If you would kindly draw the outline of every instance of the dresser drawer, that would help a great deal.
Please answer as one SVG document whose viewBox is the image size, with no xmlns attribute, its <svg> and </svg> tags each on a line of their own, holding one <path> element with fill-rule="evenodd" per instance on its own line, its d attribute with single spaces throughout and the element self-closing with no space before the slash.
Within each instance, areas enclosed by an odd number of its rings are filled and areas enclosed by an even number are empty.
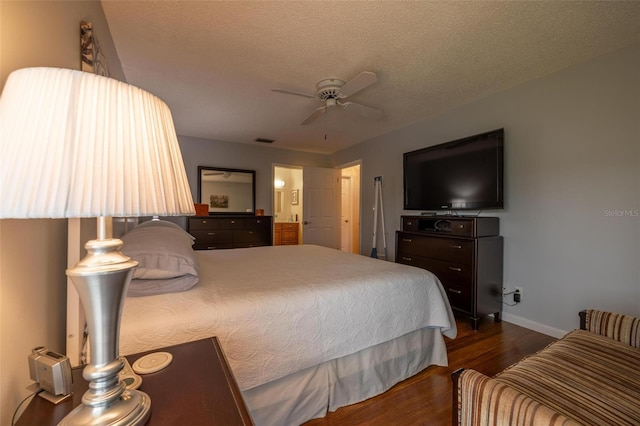
<svg viewBox="0 0 640 426">
<path fill-rule="evenodd" d="M 246 241 L 242 242 L 234 241 L 233 248 L 243 248 L 258 247 L 267 246 L 272 245 L 263 240 L 259 240 L 255 241 Z"/>
<path fill-rule="evenodd" d="M 193 245 L 194 250 L 202 250 L 221 249 L 232 248 L 233 244 L 232 235 L 232 231 L 228 230 L 192 230 L 191 234 L 196 238 L 194 246 Z"/>
<path fill-rule="evenodd" d="M 409 231 L 418 231 L 418 220 L 414 218 L 402 217 L 402 230 Z"/>
<path fill-rule="evenodd" d="M 271 226 L 271 221 L 270 219 L 262 218 L 254 218 L 250 219 L 245 219 L 246 228 L 248 229 L 257 230 L 268 230 Z"/>
<path fill-rule="evenodd" d="M 445 230 L 449 230 L 450 235 L 472 237 L 474 234 L 473 220 L 457 220 L 455 221 L 446 221 L 450 224 L 445 225 Z"/>
<path fill-rule="evenodd" d="M 218 227 L 221 229 L 245 229 L 247 226 L 247 219 L 241 218 L 221 218 L 217 219 L 218 223 Z"/>
<path fill-rule="evenodd" d="M 228 242 L 232 242 L 232 231 L 228 230 L 220 230 L 213 229 L 209 230 L 192 230 L 191 235 L 196 238 L 196 241 L 204 245 L 212 243 Z"/>
<path fill-rule="evenodd" d="M 204 244 L 203 242 L 197 241 L 193 246 L 193 250 L 211 250 L 226 249 L 230 249 L 234 248 L 233 242 L 212 242 L 208 244 Z"/>
<path fill-rule="evenodd" d="M 298 223 L 294 222 L 288 223 L 284 222 L 286 223 L 278 223 L 278 224 L 282 229 L 286 231 L 287 230 L 291 231 L 292 230 L 297 231 L 298 229 Z"/>
<path fill-rule="evenodd" d="M 210 218 L 188 218 L 188 228 L 190 231 L 197 230 L 204 230 L 219 229 L 219 222 Z M 190 233 L 193 235 L 193 232 Z"/>
<path fill-rule="evenodd" d="M 445 262 L 429 258 L 425 258 L 420 262 L 424 268 L 434 273 L 440 280 L 445 288 L 449 286 L 452 286 L 456 288 L 472 288 L 473 272 L 472 268 L 468 265 Z"/>
<path fill-rule="evenodd" d="M 453 286 L 450 286 L 445 288 L 446 293 L 452 308 L 467 314 L 472 314 L 474 310 L 473 297 L 472 292 L 470 288 L 457 288 Z"/>
<path fill-rule="evenodd" d="M 436 275 L 442 283 L 444 287 L 453 286 L 456 288 L 472 288 L 473 269 L 468 265 L 450 263 L 415 255 L 405 255 L 401 254 L 397 262 L 426 269 Z"/>
<path fill-rule="evenodd" d="M 262 241 L 266 240 L 269 236 L 266 230 L 260 230 L 243 229 L 239 230 L 235 230 L 231 232 L 233 232 L 233 243 L 251 242 Z"/>
<path fill-rule="evenodd" d="M 458 264 L 436 260 L 417 255 L 403 254 L 400 253 L 396 262 L 418 267 L 429 271 L 438 277 L 447 293 L 450 302 L 453 308 L 466 312 L 471 312 L 473 299 L 473 271 L 471 265 Z"/>
<path fill-rule="evenodd" d="M 474 244 L 473 241 L 467 240 L 433 237 L 411 234 L 399 233 L 397 242 L 398 246 L 398 251 L 403 254 L 415 254 L 435 259 L 444 260 L 455 263 L 462 263 L 468 265 L 472 265 Z"/>
<path fill-rule="evenodd" d="M 430 259 L 424 261 L 424 268 L 434 273 L 440 280 L 447 294 L 452 307 L 465 312 L 471 312 L 473 308 L 473 273 L 472 268 L 468 265 L 456 264 Z"/>
</svg>

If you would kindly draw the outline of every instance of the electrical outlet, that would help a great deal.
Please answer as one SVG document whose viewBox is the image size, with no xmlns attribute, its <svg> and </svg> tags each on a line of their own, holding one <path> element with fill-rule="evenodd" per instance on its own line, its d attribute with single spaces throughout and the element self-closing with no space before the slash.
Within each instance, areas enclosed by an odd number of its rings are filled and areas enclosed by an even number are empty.
<svg viewBox="0 0 640 426">
<path fill-rule="evenodd" d="M 514 300 L 515 303 L 521 303 L 522 301 L 522 296 L 523 290 L 522 292 L 522 287 L 515 287 Z"/>
</svg>

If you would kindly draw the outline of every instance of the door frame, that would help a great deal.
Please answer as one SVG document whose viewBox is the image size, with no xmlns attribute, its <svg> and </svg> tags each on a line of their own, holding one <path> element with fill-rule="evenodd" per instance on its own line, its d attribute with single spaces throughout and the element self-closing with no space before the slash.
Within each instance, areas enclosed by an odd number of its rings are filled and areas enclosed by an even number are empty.
<svg viewBox="0 0 640 426">
<path fill-rule="evenodd" d="M 352 244 L 351 243 L 353 253 L 360 254 L 360 250 L 362 246 L 362 230 L 361 226 L 362 222 L 362 161 L 361 159 L 342 164 L 336 167 L 340 170 L 341 177 L 345 175 L 345 170 L 356 166 L 357 174 L 356 173 L 357 179 L 352 179 L 352 201 L 351 205 L 352 213 L 352 217 L 350 221 L 350 229 Z M 353 187 L 357 185 L 357 189 Z"/>
<path fill-rule="evenodd" d="M 352 239 L 352 252 L 359 255 L 362 244 L 362 215 L 363 211 L 362 206 L 362 160 L 357 160 L 342 164 L 334 167 L 340 171 L 340 176 L 342 177 L 344 170 L 356 166 L 358 167 L 358 181 L 357 188 L 352 188 L 353 197 L 352 208 L 352 214 L 353 218 L 350 222 Z M 275 215 L 275 196 L 276 190 L 274 186 L 275 176 L 275 167 L 290 169 L 302 170 L 304 166 L 280 163 L 272 163 L 271 172 L 271 196 L 272 210 Z M 304 219 L 301 214 L 298 221 L 302 224 Z M 302 242 L 302 235 L 303 231 L 301 226 L 300 233 Z M 304 193 L 300 193 L 301 200 Z M 300 190 L 304 192 L 304 186 Z M 275 219 L 274 226 L 275 228 Z"/>
</svg>

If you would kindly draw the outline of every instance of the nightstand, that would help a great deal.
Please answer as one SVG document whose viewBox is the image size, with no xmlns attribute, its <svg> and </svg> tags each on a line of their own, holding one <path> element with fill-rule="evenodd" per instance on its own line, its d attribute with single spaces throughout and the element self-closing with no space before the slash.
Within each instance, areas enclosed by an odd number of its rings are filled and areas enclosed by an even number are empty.
<svg viewBox="0 0 640 426">
<path fill-rule="evenodd" d="M 129 356 L 127 358 L 132 366 L 135 360 L 148 353 L 164 351 L 173 354 L 172 363 L 164 369 L 155 373 L 142 375 L 143 382 L 139 389 L 147 393 L 151 399 L 151 416 L 147 426 L 170 425 L 253 425 L 252 421 L 217 338 L 214 337 Z M 82 377 L 82 367 L 75 367 L 73 371 L 73 397 L 57 405 L 51 403 L 38 396 L 33 398 L 15 425 L 55 425 L 69 412 L 80 403 L 88 384 Z"/>
</svg>

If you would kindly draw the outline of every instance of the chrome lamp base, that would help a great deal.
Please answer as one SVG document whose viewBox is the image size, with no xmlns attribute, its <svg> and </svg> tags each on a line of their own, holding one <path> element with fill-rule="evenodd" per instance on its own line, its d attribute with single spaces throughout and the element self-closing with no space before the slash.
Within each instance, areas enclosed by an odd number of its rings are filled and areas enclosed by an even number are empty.
<svg viewBox="0 0 640 426">
<path fill-rule="evenodd" d="M 98 228 L 98 239 L 90 241 L 84 246 L 89 254 L 75 266 L 67 270 L 67 274 L 72 280 L 77 290 L 85 312 L 90 339 L 90 363 L 83 369 L 83 377 L 89 382 L 89 388 L 83 396 L 81 405 L 68 414 L 59 424 L 62 425 L 105 426 L 144 425 L 151 415 L 151 399 L 146 393 L 135 390 L 127 390 L 125 384 L 119 380 L 118 374 L 124 367 L 118 356 L 120 318 L 125 296 L 134 268 L 139 264 L 119 252 L 123 242 L 119 239 L 105 238 L 99 217 Z"/>
<path fill-rule="evenodd" d="M 58 425 L 65 426 L 107 425 L 111 426 L 144 425 L 148 421 L 150 414 L 151 401 L 149 397 L 146 393 L 135 390 L 125 390 L 115 402 L 111 402 L 109 405 L 93 407 L 84 403 L 77 407 L 62 420 Z"/>
</svg>

